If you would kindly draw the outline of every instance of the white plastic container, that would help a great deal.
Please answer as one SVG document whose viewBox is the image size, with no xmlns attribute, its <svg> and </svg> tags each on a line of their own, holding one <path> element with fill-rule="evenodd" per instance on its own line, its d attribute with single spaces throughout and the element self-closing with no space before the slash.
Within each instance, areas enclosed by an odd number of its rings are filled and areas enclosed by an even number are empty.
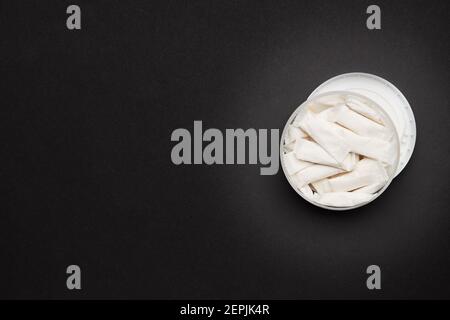
<svg viewBox="0 0 450 320">
<path fill-rule="evenodd" d="M 281 137 L 280 152 L 281 162 L 283 170 L 288 181 L 297 193 L 305 199 L 315 205 L 326 209 L 335 210 L 347 210 L 360 207 L 374 200 L 384 192 L 392 181 L 403 169 L 411 157 L 414 148 L 416 136 L 416 129 L 414 115 L 408 102 L 401 92 L 391 83 L 377 76 L 365 73 L 348 73 L 331 78 L 322 84 L 313 91 L 307 100 L 298 107 L 293 113 L 286 124 Z M 291 177 L 287 174 L 283 154 L 285 153 L 284 144 L 289 125 L 293 122 L 297 115 L 305 111 L 307 106 L 316 100 L 328 95 L 352 95 L 365 100 L 368 105 L 381 115 L 386 126 L 394 131 L 395 133 L 392 139 L 395 144 L 395 160 L 393 165 L 386 168 L 389 178 L 385 185 L 375 194 L 371 200 L 354 206 L 342 207 L 337 207 L 320 204 L 304 194 L 297 188 Z"/>
</svg>

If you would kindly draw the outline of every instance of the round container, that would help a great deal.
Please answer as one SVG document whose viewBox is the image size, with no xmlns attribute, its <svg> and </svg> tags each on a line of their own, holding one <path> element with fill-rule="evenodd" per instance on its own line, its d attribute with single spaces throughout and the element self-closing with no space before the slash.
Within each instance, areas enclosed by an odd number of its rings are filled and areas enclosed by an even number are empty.
<svg viewBox="0 0 450 320">
<path fill-rule="evenodd" d="M 335 77 L 325 82 L 312 92 L 309 98 L 296 109 L 290 117 L 285 126 L 281 136 L 280 153 L 281 163 L 283 171 L 289 183 L 299 195 L 309 202 L 319 207 L 331 210 L 346 210 L 358 208 L 374 200 L 385 191 L 393 179 L 405 166 L 411 157 L 415 142 L 416 130 L 414 116 L 410 107 L 406 99 L 397 88 L 385 80 L 373 75 L 361 73 L 351 73 Z M 287 173 L 283 159 L 285 138 L 289 125 L 293 122 L 297 115 L 306 112 L 308 106 L 316 100 L 326 96 L 334 96 L 332 95 L 347 96 L 352 96 L 364 100 L 365 104 L 375 110 L 382 118 L 384 124 L 394 132 L 392 140 L 396 154 L 394 164 L 387 167 L 388 180 L 384 186 L 368 201 L 349 207 L 335 207 L 322 204 L 303 194 L 296 186 L 291 177 Z"/>
</svg>

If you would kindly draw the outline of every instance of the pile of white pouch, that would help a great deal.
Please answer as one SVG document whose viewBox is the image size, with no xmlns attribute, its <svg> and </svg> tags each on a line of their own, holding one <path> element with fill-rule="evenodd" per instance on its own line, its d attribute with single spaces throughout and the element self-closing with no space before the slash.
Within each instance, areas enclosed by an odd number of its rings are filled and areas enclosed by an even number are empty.
<svg viewBox="0 0 450 320">
<path fill-rule="evenodd" d="M 383 188 L 389 184 L 395 174 L 399 159 L 399 138 L 392 122 L 385 112 L 373 102 L 360 95 L 348 92 L 333 92 L 317 96 L 303 104 L 285 129 L 282 151 L 282 162 L 283 168 L 291 184 L 295 188 L 306 198 L 312 202 L 320 205 L 339 208 L 348 208 L 358 206 L 371 201 Z"/>
</svg>

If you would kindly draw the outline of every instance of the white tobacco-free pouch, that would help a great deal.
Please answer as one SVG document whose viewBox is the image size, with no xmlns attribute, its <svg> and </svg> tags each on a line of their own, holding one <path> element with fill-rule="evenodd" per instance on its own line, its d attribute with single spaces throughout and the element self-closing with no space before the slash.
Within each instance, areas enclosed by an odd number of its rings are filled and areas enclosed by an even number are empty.
<svg viewBox="0 0 450 320">
<path fill-rule="evenodd" d="M 319 145 L 315 142 L 304 139 L 301 139 L 296 142 L 294 150 L 295 154 L 297 158 L 302 160 L 319 164 L 327 165 L 332 166 L 338 166 L 339 164 L 332 156 Z"/>
<path fill-rule="evenodd" d="M 388 140 L 393 136 L 393 132 L 389 130 L 384 126 L 363 116 L 356 112 L 349 109 L 346 105 L 342 104 L 335 107 L 332 107 L 320 113 L 319 117 L 326 119 L 328 121 L 335 122 L 359 135 L 367 137 L 371 137 L 380 139 L 384 140 Z"/>
<path fill-rule="evenodd" d="M 343 170 L 335 167 L 320 165 L 316 164 L 309 166 L 302 170 L 297 172 L 295 176 L 295 181 L 298 187 L 300 188 L 312 182 L 316 181 L 335 175 L 339 173 L 344 172 Z"/>
<path fill-rule="evenodd" d="M 379 183 L 386 183 L 388 179 L 388 176 L 384 168 L 378 161 L 366 158 L 358 162 L 355 167 L 354 170 L 348 173 L 342 174 L 336 177 L 328 179 L 329 189 L 333 192 L 339 192 L 350 191 L 367 186 L 372 184 Z"/>
<path fill-rule="evenodd" d="M 300 160 L 297 159 L 294 152 L 289 152 L 285 154 L 284 155 L 284 162 L 289 175 L 293 175 L 299 171 L 313 165 L 313 163 L 307 162 Z"/>
<path fill-rule="evenodd" d="M 354 97 L 346 97 L 345 102 L 348 107 L 354 111 L 380 124 L 383 124 L 383 122 L 379 114 L 378 114 L 372 109 L 361 101 Z"/>
<path fill-rule="evenodd" d="M 290 125 L 288 131 L 288 133 L 285 138 L 285 144 L 289 144 L 293 142 L 295 142 L 302 138 L 306 137 L 306 134 L 299 128 L 292 125 Z"/>
<path fill-rule="evenodd" d="M 351 131 L 336 124 L 333 124 L 341 137 L 346 143 L 350 150 L 353 152 L 367 157 L 376 159 L 380 161 L 389 165 L 393 165 L 396 159 L 397 155 L 395 149 L 396 144 L 383 140 L 377 138 L 360 136 Z"/>
<path fill-rule="evenodd" d="M 336 130 L 333 126 L 333 124 L 325 120 L 319 118 L 312 113 L 307 111 L 303 119 L 300 123 L 300 127 L 316 142 L 332 156 L 337 162 L 341 163 L 347 156 L 351 150 L 344 140 L 344 138 L 337 134 Z"/>
</svg>

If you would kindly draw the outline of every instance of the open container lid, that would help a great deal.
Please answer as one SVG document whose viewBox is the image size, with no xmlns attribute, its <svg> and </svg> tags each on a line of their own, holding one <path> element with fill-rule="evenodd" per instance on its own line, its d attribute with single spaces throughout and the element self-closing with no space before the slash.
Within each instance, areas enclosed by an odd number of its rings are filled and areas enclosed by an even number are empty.
<svg viewBox="0 0 450 320">
<path fill-rule="evenodd" d="M 414 115 L 409 103 L 402 93 L 392 84 L 383 78 L 367 73 L 347 73 L 332 78 L 324 82 L 311 93 L 308 100 L 320 94 L 332 91 L 348 91 L 357 93 L 365 96 L 372 100 L 385 110 L 394 124 L 398 133 L 400 144 L 400 154 L 398 167 L 395 175 L 398 175 L 406 165 L 411 157 L 415 145 L 416 135 L 416 127 Z"/>
</svg>

